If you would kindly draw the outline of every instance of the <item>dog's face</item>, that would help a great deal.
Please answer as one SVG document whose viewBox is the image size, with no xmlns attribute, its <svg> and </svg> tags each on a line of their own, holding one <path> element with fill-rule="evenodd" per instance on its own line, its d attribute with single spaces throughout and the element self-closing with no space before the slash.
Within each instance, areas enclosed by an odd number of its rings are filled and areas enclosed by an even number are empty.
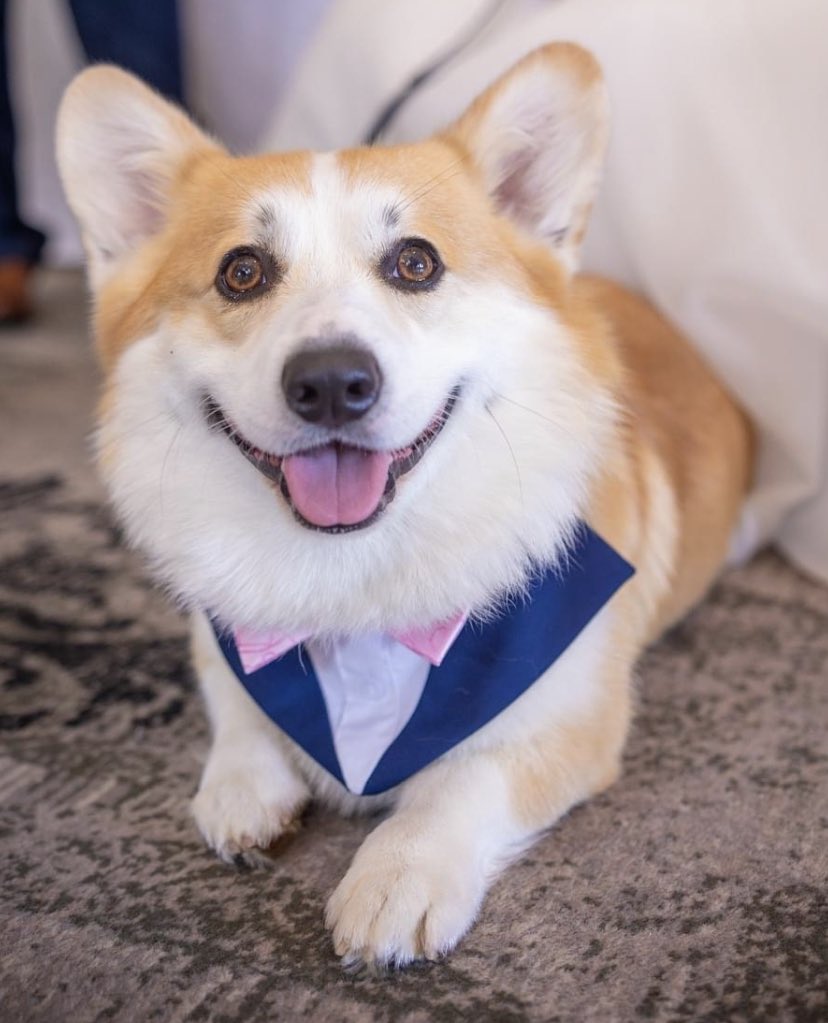
<svg viewBox="0 0 828 1023">
<path fill-rule="evenodd" d="M 229 624 L 322 632 L 431 623 L 460 609 L 480 606 L 520 582 L 532 561 L 554 555 L 577 515 L 613 418 L 609 368 L 592 339 L 588 314 L 574 306 L 568 282 L 604 149 L 604 99 L 597 67 L 581 50 L 559 45 L 537 52 L 487 92 L 451 130 L 420 145 L 325 154 L 299 153 L 242 159 L 230 158 L 171 108 L 122 71 L 99 67 L 80 76 L 64 100 L 59 129 L 59 164 L 89 252 L 98 341 L 107 375 L 99 439 L 101 467 L 129 535 L 151 558 L 163 580 L 186 601 L 207 609 Z"/>
</svg>

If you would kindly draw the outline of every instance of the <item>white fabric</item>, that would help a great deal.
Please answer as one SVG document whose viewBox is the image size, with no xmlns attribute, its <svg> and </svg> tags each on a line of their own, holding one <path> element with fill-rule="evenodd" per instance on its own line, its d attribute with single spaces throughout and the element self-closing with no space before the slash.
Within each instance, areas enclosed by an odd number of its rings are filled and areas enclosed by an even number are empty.
<svg viewBox="0 0 828 1023">
<path fill-rule="evenodd" d="M 584 268 L 614 277 L 646 294 L 691 337 L 749 410 L 760 430 L 759 464 L 739 543 L 742 555 L 772 537 L 805 569 L 828 579 L 828 179 L 828 3 L 817 0 L 506 0 L 489 29 L 467 51 L 414 96 L 394 121 L 388 142 L 423 137 L 458 115 L 472 97 L 529 49 L 552 39 L 573 39 L 592 49 L 604 65 L 613 105 L 613 134 L 605 180 L 585 247 Z M 388 98 L 490 6 L 487 0 L 419 0 L 416 5 L 367 0 L 341 0 L 332 7 L 300 67 L 296 82 L 266 141 L 266 148 L 333 148 L 358 142 Z"/>
<path fill-rule="evenodd" d="M 413 713 L 421 697 L 431 666 L 427 659 L 418 655 L 384 633 L 369 633 L 327 643 L 310 640 L 306 646 L 325 701 L 337 756 L 347 788 L 352 792 L 359 794 L 387 749 L 395 741 Z"/>
</svg>

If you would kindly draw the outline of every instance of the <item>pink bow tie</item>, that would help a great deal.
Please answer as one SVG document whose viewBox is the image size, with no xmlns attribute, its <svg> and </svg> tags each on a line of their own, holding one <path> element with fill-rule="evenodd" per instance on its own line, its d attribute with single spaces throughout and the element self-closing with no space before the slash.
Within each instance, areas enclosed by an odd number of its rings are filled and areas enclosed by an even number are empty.
<svg viewBox="0 0 828 1023">
<path fill-rule="evenodd" d="M 245 674 L 249 675 L 277 659 L 289 650 L 311 638 L 309 633 L 288 634 L 276 631 L 257 631 L 240 628 L 233 633 L 239 657 Z M 453 617 L 428 628 L 388 633 L 391 637 L 417 654 L 427 659 L 433 666 L 439 666 L 467 620 L 467 613 L 459 613 Z"/>
</svg>

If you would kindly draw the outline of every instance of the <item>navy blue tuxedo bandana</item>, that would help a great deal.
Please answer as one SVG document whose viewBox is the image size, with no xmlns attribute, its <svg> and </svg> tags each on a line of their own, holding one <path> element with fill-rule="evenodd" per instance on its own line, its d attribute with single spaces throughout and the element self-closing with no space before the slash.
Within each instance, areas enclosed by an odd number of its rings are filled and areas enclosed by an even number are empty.
<svg viewBox="0 0 828 1023">
<path fill-rule="evenodd" d="M 581 523 L 565 560 L 535 577 L 527 591 L 486 624 L 466 621 L 438 668 L 400 646 L 416 672 L 421 670 L 419 689 L 406 685 L 396 698 L 395 713 L 403 716 L 374 755 L 357 752 L 361 767 L 347 764 L 340 695 L 328 683 L 329 670 L 311 642 L 298 644 L 279 658 L 247 674 L 244 670 L 235 639 L 213 623 L 214 632 L 228 665 L 258 706 L 319 765 L 355 794 L 376 795 L 397 786 L 486 725 L 529 689 L 555 662 L 634 573 L 633 567 L 585 523 Z M 370 664 L 351 676 L 363 707 L 350 717 L 350 749 L 364 744 L 373 729 L 364 707 L 372 700 L 371 691 L 381 700 L 383 678 L 372 678 Z M 420 692 L 416 703 L 406 708 L 405 701 Z M 378 673 L 392 662 L 385 656 Z"/>
</svg>

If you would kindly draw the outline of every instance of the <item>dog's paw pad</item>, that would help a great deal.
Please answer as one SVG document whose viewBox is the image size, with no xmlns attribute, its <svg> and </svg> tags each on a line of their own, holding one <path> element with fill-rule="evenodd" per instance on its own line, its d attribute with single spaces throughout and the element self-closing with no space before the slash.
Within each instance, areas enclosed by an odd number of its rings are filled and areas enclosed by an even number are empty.
<svg viewBox="0 0 828 1023">
<path fill-rule="evenodd" d="M 223 861 L 240 866 L 260 866 L 269 862 L 265 852 L 272 849 L 277 843 L 298 830 L 301 814 L 308 801 L 309 795 L 307 788 L 299 779 L 281 777 L 278 785 L 268 778 L 238 773 L 204 780 L 192 804 L 193 816 L 206 843 Z"/>
</svg>

